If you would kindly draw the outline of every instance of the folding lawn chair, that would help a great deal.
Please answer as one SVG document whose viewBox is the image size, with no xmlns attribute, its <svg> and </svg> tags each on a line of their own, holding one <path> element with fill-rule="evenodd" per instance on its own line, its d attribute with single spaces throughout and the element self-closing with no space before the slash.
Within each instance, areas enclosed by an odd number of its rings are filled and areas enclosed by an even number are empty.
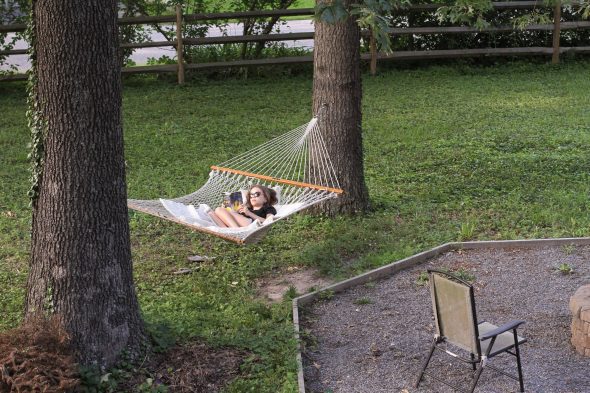
<svg viewBox="0 0 590 393">
<path fill-rule="evenodd" d="M 425 374 L 461 392 L 473 392 L 484 368 L 489 368 L 518 381 L 520 385 L 520 392 L 524 392 L 519 346 L 527 340 L 517 335 L 517 329 L 524 321 L 516 320 L 498 327 L 487 322 L 477 323 L 473 286 L 449 273 L 435 270 L 428 270 L 433 308 L 436 324 L 436 332 L 428 355 L 423 363 L 422 368 L 415 384 L 417 388 Z M 472 365 L 473 377 L 469 390 L 465 390 L 453 385 L 430 372 L 426 371 L 435 349 L 439 350 Z M 491 358 L 503 353 L 507 353 L 516 357 L 518 376 L 508 373 L 489 364 Z M 449 345 L 441 345 L 448 344 L 469 352 L 470 358 L 463 357 L 449 351 Z"/>
</svg>

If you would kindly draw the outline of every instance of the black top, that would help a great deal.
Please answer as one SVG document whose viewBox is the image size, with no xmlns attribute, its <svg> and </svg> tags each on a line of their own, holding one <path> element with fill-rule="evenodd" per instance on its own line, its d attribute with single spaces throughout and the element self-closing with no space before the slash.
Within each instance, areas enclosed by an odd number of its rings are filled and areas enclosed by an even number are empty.
<svg viewBox="0 0 590 393">
<path fill-rule="evenodd" d="M 277 213 L 276 209 L 273 206 L 264 204 L 262 208 L 255 210 L 251 210 L 254 214 L 262 218 L 267 218 L 265 217 L 269 214 L 276 215 Z"/>
</svg>

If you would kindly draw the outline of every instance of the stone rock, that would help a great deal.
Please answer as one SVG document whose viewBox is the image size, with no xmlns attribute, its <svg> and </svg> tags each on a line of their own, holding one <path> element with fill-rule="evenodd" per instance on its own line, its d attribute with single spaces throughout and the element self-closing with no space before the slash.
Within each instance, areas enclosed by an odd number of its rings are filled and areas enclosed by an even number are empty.
<svg viewBox="0 0 590 393">
<path fill-rule="evenodd" d="M 590 356 L 590 285 L 586 285 L 579 288 L 570 299 L 569 306 L 572 316 L 571 332 L 572 332 L 571 342 L 577 352 L 584 356 Z"/>
<path fill-rule="evenodd" d="M 582 286 L 578 289 L 570 299 L 569 306 L 571 311 L 574 316 L 578 316 L 581 310 L 585 306 L 590 310 L 590 284 Z"/>
<path fill-rule="evenodd" d="M 203 262 L 215 259 L 215 257 L 202 256 L 198 255 L 187 256 L 188 261 L 193 262 Z"/>
</svg>

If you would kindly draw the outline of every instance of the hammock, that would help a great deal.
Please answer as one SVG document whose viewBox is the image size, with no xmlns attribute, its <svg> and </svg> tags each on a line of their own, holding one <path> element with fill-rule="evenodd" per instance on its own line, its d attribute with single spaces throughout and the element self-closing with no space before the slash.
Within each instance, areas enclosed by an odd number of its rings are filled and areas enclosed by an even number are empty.
<svg viewBox="0 0 590 393">
<path fill-rule="evenodd" d="M 265 235 L 273 224 L 293 214 L 325 200 L 336 197 L 342 193 L 318 125 L 318 120 L 315 116 L 310 122 L 271 140 L 217 166 L 212 166 L 208 181 L 199 189 L 193 193 L 170 200 L 163 199 L 155 200 L 127 200 L 129 208 L 182 224 L 196 230 L 217 236 L 240 244 L 257 242 Z M 262 224 L 255 221 L 247 227 L 235 228 L 218 227 L 206 213 L 208 207 L 214 209 L 222 203 L 225 192 L 234 192 L 247 189 L 256 184 L 271 187 L 277 191 L 278 203 L 274 206 L 278 212 L 273 219 L 268 219 Z"/>
</svg>

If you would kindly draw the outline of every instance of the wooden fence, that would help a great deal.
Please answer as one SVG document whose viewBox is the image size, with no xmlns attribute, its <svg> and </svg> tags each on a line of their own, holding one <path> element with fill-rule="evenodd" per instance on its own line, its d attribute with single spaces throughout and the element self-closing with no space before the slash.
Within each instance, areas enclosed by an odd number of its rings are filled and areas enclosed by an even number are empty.
<svg viewBox="0 0 590 393">
<path fill-rule="evenodd" d="M 174 23 L 176 27 L 176 39 L 171 41 L 124 43 L 120 47 L 130 49 L 156 47 L 176 47 L 177 57 L 177 64 L 125 67 L 121 70 L 124 74 L 177 72 L 179 83 L 184 83 L 185 71 L 220 68 L 307 63 L 313 62 L 313 56 L 304 56 L 256 59 L 203 63 L 186 63 L 183 58 L 183 47 L 189 45 L 210 45 L 232 43 L 272 42 L 313 39 L 314 32 L 298 33 L 282 33 L 195 38 L 184 38 L 182 33 L 183 29 L 183 22 L 193 22 L 216 20 L 242 20 L 250 18 L 259 18 L 299 16 L 312 16 L 314 9 L 294 9 L 181 15 L 180 7 L 176 7 L 176 15 L 160 16 L 145 16 L 122 18 L 117 22 L 121 25 L 135 25 L 169 23 Z M 561 22 L 561 6 L 557 5 L 553 10 L 553 24 L 533 25 L 526 26 L 522 31 L 553 31 L 553 47 L 521 47 L 404 51 L 397 51 L 391 54 L 377 53 L 372 44 L 370 53 L 362 53 L 361 60 L 371 60 L 371 72 L 375 74 L 377 61 L 390 61 L 499 56 L 551 56 L 553 63 L 559 62 L 559 55 L 565 53 L 590 53 L 590 46 L 560 47 L 560 36 L 562 31 L 590 29 L 590 21 Z M 458 34 L 519 32 L 513 25 L 489 27 L 479 29 L 474 27 L 460 26 L 406 27 L 392 28 L 388 31 L 393 37 L 438 34 Z M 492 4 L 498 10 L 530 9 L 544 7 L 543 1 L 499 1 Z M 436 4 L 422 4 L 395 11 L 400 14 L 407 14 L 413 12 L 435 11 L 440 6 Z M 22 24 L 0 25 L 0 32 L 22 32 L 27 27 Z M 27 53 L 27 49 L 0 51 L 0 55 L 21 55 Z M 0 76 L 0 81 L 26 79 L 24 74 Z"/>
</svg>

